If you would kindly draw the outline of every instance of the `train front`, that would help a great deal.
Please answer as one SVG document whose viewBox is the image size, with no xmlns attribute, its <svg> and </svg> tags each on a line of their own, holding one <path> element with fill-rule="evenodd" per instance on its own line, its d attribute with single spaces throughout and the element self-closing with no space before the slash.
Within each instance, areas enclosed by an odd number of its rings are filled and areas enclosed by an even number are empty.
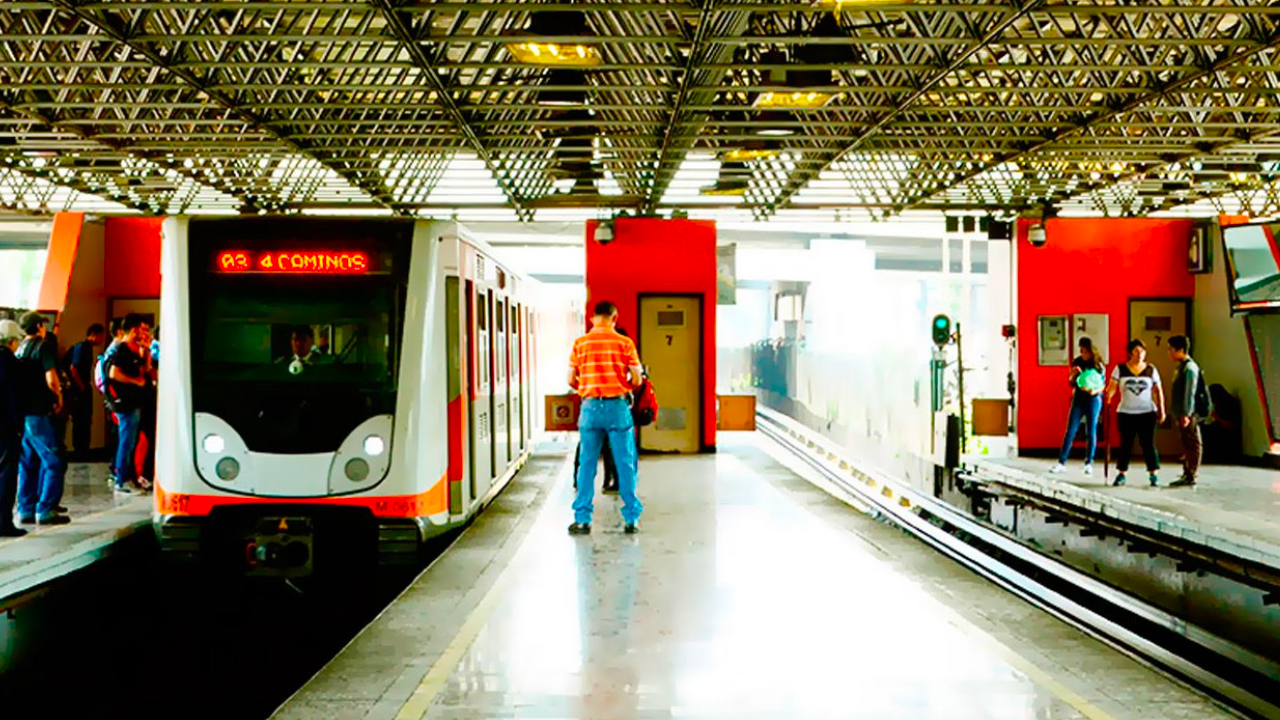
<svg viewBox="0 0 1280 720">
<path fill-rule="evenodd" d="M 426 517 L 447 509 L 444 468 L 416 451 L 433 430 L 444 433 L 443 402 L 434 398 L 427 359 L 432 339 L 435 243 L 410 221 L 255 218 L 218 220 L 176 219 L 165 222 L 160 335 L 165 347 L 160 389 L 156 527 L 163 551 L 172 558 L 200 560 L 255 575 L 299 577 L 321 567 L 413 559 Z"/>
</svg>

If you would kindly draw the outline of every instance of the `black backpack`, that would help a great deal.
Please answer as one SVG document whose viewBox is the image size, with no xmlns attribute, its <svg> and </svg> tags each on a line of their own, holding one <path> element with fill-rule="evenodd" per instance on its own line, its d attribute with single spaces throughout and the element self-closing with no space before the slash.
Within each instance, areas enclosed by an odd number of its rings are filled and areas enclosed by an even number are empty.
<svg viewBox="0 0 1280 720">
<path fill-rule="evenodd" d="M 1202 367 L 1197 374 L 1197 384 L 1194 393 L 1194 405 L 1193 410 L 1195 417 L 1202 419 L 1209 418 L 1213 412 L 1213 406 L 1210 395 L 1208 391 L 1208 386 Z"/>
<path fill-rule="evenodd" d="M 57 398 L 48 386 L 42 360 L 43 340 L 27 338 L 23 340 L 15 354 L 18 371 L 19 402 L 24 416 L 43 416 L 51 414 Z"/>
</svg>

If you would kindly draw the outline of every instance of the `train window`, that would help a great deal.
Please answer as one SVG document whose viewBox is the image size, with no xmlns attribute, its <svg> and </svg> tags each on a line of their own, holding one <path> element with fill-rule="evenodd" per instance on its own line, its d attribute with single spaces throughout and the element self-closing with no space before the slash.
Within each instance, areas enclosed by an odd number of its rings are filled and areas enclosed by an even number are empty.
<svg viewBox="0 0 1280 720">
<path fill-rule="evenodd" d="M 497 331 L 501 332 L 505 331 L 505 315 L 504 304 L 502 301 L 498 301 L 497 307 L 495 313 Z"/>
<path fill-rule="evenodd" d="M 478 329 L 483 331 L 487 329 L 487 310 L 488 304 L 482 294 L 480 298 L 480 302 L 477 303 L 477 311 L 476 316 Z"/>
<path fill-rule="evenodd" d="M 511 312 L 511 327 L 514 334 L 519 332 L 519 307 L 512 307 Z"/>
<path fill-rule="evenodd" d="M 394 412 L 407 293 L 408 245 L 377 238 L 351 243 L 378 264 L 379 271 L 362 274 L 224 273 L 207 271 L 213 254 L 225 251 L 223 235 L 192 236 L 190 311 L 193 410 L 213 414 L 231 424 L 253 451 L 295 453 L 333 452 L 353 429 L 373 415 Z M 330 244 L 349 247 L 345 236 Z"/>
</svg>

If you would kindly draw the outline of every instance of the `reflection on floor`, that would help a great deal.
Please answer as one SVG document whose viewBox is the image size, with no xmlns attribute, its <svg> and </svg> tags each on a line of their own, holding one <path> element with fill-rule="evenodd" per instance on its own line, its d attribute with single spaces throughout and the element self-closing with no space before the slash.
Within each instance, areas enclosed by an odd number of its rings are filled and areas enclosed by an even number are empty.
<svg viewBox="0 0 1280 720">
<path fill-rule="evenodd" d="M 621 534 L 614 501 L 598 502 L 595 533 L 579 539 L 566 535 L 568 494 L 563 482 L 550 502 L 559 506 L 539 520 L 499 586 L 501 596 L 431 706 L 426 717 L 459 720 L 486 718 L 872 718 L 914 720 L 1044 720 L 1086 717 L 942 614 L 936 600 L 845 531 L 824 523 L 768 482 L 769 476 L 787 473 L 754 447 L 737 446 L 713 456 L 642 458 L 642 492 L 647 508 L 640 536 Z"/>
</svg>

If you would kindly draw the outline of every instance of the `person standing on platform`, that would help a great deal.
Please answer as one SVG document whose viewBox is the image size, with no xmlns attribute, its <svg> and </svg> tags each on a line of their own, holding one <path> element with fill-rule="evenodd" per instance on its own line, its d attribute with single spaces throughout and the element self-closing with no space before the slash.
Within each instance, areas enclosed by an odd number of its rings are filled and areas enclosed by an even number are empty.
<svg viewBox="0 0 1280 720">
<path fill-rule="evenodd" d="M 106 396 L 106 380 L 105 376 L 107 359 L 117 348 L 124 341 L 123 318 L 113 318 L 110 322 L 110 329 L 112 338 L 103 354 L 97 357 L 94 373 L 94 384 L 96 389 L 103 394 L 106 444 L 105 450 L 107 454 L 109 466 L 107 480 L 108 485 L 113 487 L 115 483 L 115 458 L 117 454 L 119 438 L 118 424 Z"/>
<path fill-rule="evenodd" d="M 1098 355 L 1090 338 L 1082 337 L 1079 343 L 1079 354 L 1072 362 L 1069 383 L 1073 390 L 1072 402 L 1066 431 L 1057 464 L 1049 471 L 1055 474 L 1063 472 L 1081 421 L 1085 420 L 1087 435 L 1087 447 L 1083 470 L 1084 475 L 1092 475 L 1092 465 L 1097 442 L 1097 427 L 1102 405 L 1102 393 L 1105 386 L 1105 363 Z"/>
<path fill-rule="evenodd" d="M 592 329 L 575 341 L 570 360 L 569 386 L 577 391 L 582 400 L 579 422 L 581 453 L 577 476 L 576 498 L 573 503 L 574 521 L 569 527 L 570 535 L 590 534 L 593 511 L 594 487 L 597 465 L 603 444 L 607 437 L 617 471 L 624 531 L 630 535 L 638 531 L 637 523 L 643 509 L 636 493 L 636 449 L 634 428 L 628 396 L 642 381 L 641 362 L 633 342 L 615 331 L 618 310 L 612 303 L 606 301 L 595 304 Z"/>
<path fill-rule="evenodd" d="M 26 336 L 17 350 L 23 404 L 24 424 L 18 483 L 17 514 L 22 524 L 55 525 L 69 523 L 69 518 L 59 513 L 65 478 L 66 465 L 59 452 L 52 419 L 61 409 L 62 399 L 57 367 L 56 346 L 46 342 L 48 320 L 38 313 L 28 312 L 21 317 L 19 323 Z"/>
<path fill-rule="evenodd" d="M 1180 431 L 1183 450 L 1183 475 L 1169 487 L 1195 487 L 1202 451 L 1202 444 L 1199 422 L 1211 413 L 1208 391 L 1200 367 L 1189 354 L 1189 341 L 1185 336 L 1177 335 L 1169 339 L 1168 346 L 1171 359 L 1178 363 L 1172 387 L 1171 402 L 1171 414 Z"/>
<path fill-rule="evenodd" d="M 16 322 L 6 319 L 0 321 L 0 538 L 22 537 L 27 532 L 16 526 L 13 519 L 17 490 L 17 474 L 23 433 L 24 417 L 21 404 L 19 380 L 20 374 L 15 352 L 24 335 Z"/>
<path fill-rule="evenodd" d="M 607 436 L 602 446 L 601 454 L 604 466 L 604 477 L 601 490 L 606 493 L 618 493 L 618 476 Z M 581 451 L 581 442 L 575 451 L 574 479 L 576 491 L 576 479 L 580 465 Z M 622 328 L 615 326 L 615 330 L 619 335 L 629 338 L 629 334 Z M 634 401 L 630 394 L 626 396 L 629 406 L 634 406 Z"/>
<path fill-rule="evenodd" d="M 70 408 L 70 416 L 72 424 L 72 447 L 76 457 L 82 459 L 90 452 L 93 405 L 93 370 L 96 348 L 104 343 L 105 335 L 104 326 L 95 323 L 88 328 L 85 339 L 73 346 L 68 353 L 66 361 L 70 383 L 67 394 L 67 403 Z"/>
<path fill-rule="evenodd" d="M 1134 439 L 1139 441 L 1149 475 L 1149 483 L 1154 487 L 1158 485 L 1159 458 L 1154 439 L 1157 426 L 1164 421 L 1165 412 L 1161 380 L 1157 369 L 1145 361 L 1147 349 L 1140 339 L 1133 339 L 1127 345 L 1129 357 L 1127 362 L 1117 366 L 1113 371 L 1107 391 L 1107 405 L 1118 392 L 1121 396 L 1117 410 L 1117 422 L 1121 437 L 1116 466 L 1118 473 L 1113 485 L 1125 485 Z"/>
<path fill-rule="evenodd" d="M 144 401 L 148 376 L 147 361 L 142 343 L 148 332 L 147 324 L 139 314 L 129 314 L 124 321 L 125 341 L 110 352 L 104 368 L 108 397 L 117 421 L 119 432 L 118 446 L 114 464 L 115 478 L 113 483 L 115 492 L 124 495 L 134 495 L 145 489 L 138 480 L 136 456 L 141 420 L 141 409 Z"/>
</svg>

